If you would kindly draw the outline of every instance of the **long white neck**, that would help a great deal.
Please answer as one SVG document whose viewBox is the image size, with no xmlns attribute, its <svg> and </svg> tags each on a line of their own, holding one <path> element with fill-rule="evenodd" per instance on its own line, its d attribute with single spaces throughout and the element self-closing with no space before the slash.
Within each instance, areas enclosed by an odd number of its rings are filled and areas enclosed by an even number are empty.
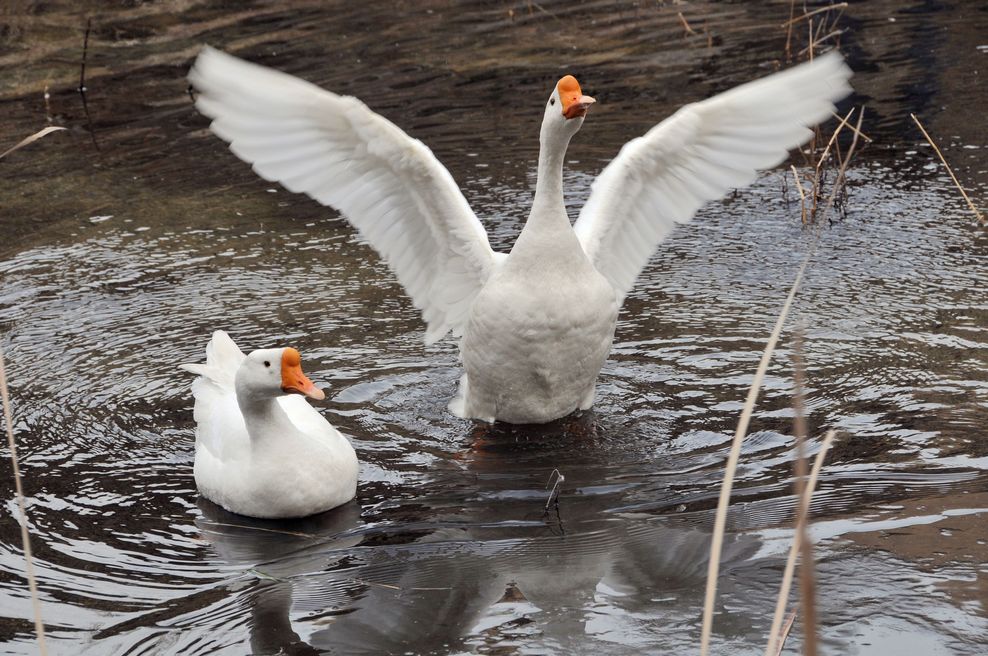
<svg viewBox="0 0 988 656">
<path fill-rule="evenodd" d="M 535 195 L 529 217 L 511 253 L 525 252 L 529 250 L 538 256 L 545 256 L 548 249 L 552 249 L 554 245 L 564 245 L 575 238 L 570 225 L 563 198 L 562 174 L 565 155 L 570 139 L 575 131 L 555 129 L 544 122 L 540 135 L 540 148 Z"/>
<path fill-rule="evenodd" d="M 271 437 L 282 438 L 296 431 L 295 426 L 282 408 L 276 397 L 260 395 L 237 380 L 236 388 L 237 400 L 245 421 L 246 428 L 253 444 L 257 445 L 262 441 Z"/>
<path fill-rule="evenodd" d="M 565 156 L 571 135 L 543 128 L 540 138 L 540 148 L 537 175 L 536 189 L 530 219 L 540 220 L 544 217 L 561 218 L 566 219 L 565 205 L 563 199 L 562 174 Z"/>
</svg>

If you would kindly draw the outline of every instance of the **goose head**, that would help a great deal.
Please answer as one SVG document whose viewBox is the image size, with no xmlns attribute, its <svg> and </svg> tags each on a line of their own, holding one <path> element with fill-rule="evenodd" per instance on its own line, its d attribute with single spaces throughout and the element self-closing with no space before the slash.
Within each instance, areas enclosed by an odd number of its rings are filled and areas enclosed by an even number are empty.
<svg viewBox="0 0 988 656">
<path fill-rule="evenodd" d="M 557 82 L 547 102 L 542 127 L 541 136 L 544 143 L 548 139 L 552 141 L 562 140 L 567 141 L 579 130 L 590 106 L 595 103 L 594 98 L 584 95 L 576 78 L 571 75 L 566 75 Z"/>
<path fill-rule="evenodd" d="M 325 398 L 324 392 L 316 387 L 310 379 L 305 376 L 301 368 L 301 356 L 295 348 L 281 348 L 256 350 L 247 355 L 236 373 L 236 386 L 239 393 L 255 399 L 271 398 L 292 394 L 300 394 L 316 400 L 321 400 Z"/>
</svg>

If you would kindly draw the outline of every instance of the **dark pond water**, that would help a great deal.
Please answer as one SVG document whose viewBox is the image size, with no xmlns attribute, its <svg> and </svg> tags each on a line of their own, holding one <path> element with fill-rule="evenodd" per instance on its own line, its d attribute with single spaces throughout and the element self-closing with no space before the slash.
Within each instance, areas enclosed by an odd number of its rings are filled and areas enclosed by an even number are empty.
<svg viewBox="0 0 988 656">
<path fill-rule="evenodd" d="M 727 449 L 761 349 L 812 236 L 784 195 L 782 170 L 766 173 L 752 189 L 708 206 L 661 247 L 625 304 L 593 412 L 539 429 L 482 426 L 454 418 L 444 408 L 458 377 L 454 343 L 424 348 L 422 323 L 390 273 L 336 213 L 260 181 L 209 132 L 187 96 L 184 75 L 199 46 L 206 42 L 359 97 L 435 149 L 502 250 L 510 246 L 528 212 L 543 99 L 562 72 L 574 72 L 599 102 L 570 150 L 566 184 L 575 210 L 596 174 L 622 144 L 682 105 L 771 71 L 783 50 L 790 3 L 446 2 L 235 2 L 82 3 L 9 0 L 0 8 L 0 150 L 53 121 L 68 128 L 1 161 L 0 315 L 49 648 L 59 654 L 341 653 L 675 654 L 696 652 L 712 515 Z M 813 503 L 822 637 L 826 654 L 983 654 L 988 648 L 988 291 L 988 240 L 907 116 L 920 115 L 981 207 L 987 187 L 988 11 L 982 2 L 853 2 L 841 25 L 859 102 L 869 105 L 864 128 L 873 139 L 851 166 L 847 218 L 826 226 L 790 323 L 806 323 L 813 451 L 827 428 L 840 431 Z M 295 344 L 312 378 L 330 388 L 322 412 L 353 441 L 362 463 L 357 501 L 336 511 L 300 522 L 258 522 L 227 514 L 196 496 L 189 380 L 175 364 L 198 360 L 211 330 L 229 330 L 245 348 Z M 714 636 L 715 654 L 762 654 L 789 542 L 793 517 L 790 336 L 786 331 L 744 446 L 721 577 Z M 36 653 L 8 460 L 4 456 L 0 552 L 0 651 Z M 87 57 L 88 119 L 76 90 L 86 18 L 93 19 Z M 552 471 L 565 475 L 557 509 L 545 510 Z M 684 37 L 679 10 L 699 34 Z M 794 654 L 802 639 L 797 626 L 787 648 Z"/>
</svg>

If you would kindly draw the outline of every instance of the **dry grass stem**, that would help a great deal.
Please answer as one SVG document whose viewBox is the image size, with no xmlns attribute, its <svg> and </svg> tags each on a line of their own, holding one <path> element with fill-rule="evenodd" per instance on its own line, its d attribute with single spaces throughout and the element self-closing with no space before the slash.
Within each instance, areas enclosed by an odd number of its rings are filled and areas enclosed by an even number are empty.
<svg viewBox="0 0 988 656">
<path fill-rule="evenodd" d="M 801 220 L 803 224 L 807 224 L 807 217 L 806 196 L 802 184 L 802 182 L 794 165 L 791 165 L 790 167 L 794 177 L 796 187 L 798 191 L 801 202 Z"/>
<path fill-rule="evenodd" d="M 695 35 L 698 33 L 694 30 L 693 30 L 685 18 L 682 12 L 678 12 L 677 15 L 684 29 L 684 36 Z"/>
<path fill-rule="evenodd" d="M 795 489 L 797 498 L 802 499 L 806 494 L 806 451 L 807 429 L 805 395 L 804 329 L 801 325 L 796 332 L 793 351 L 794 377 L 795 388 L 793 402 L 795 413 L 794 427 L 796 436 Z M 816 656 L 817 650 L 815 595 L 815 587 L 812 548 L 808 533 L 808 522 L 806 517 L 799 517 L 796 526 L 800 534 L 800 556 L 801 560 L 800 573 L 800 592 L 804 638 L 803 656 Z"/>
<path fill-rule="evenodd" d="M 823 462 L 835 436 L 835 430 L 830 430 L 826 435 L 816 456 L 808 481 L 804 487 L 797 511 L 797 526 L 785 568 L 775 612 L 769 634 L 769 642 L 765 651 L 766 656 L 773 656 L 777 655 L 780 629 L 791 586 L 797 555 L 800 551 L 801 537 L 802 528 L 800 522 L 806 522 L 808 517 L 811 498 L 816 485 Z"/>
<path fill-rule="evenodd" d="M 565 480 L 565 478 L 558 469 L 554 469 L 551 473 L 548 481 L 545 487 L 548 489 L 550 484 L 552 484 L 552 490 L 551 488 L 544 510 L 546 513 L 554 499 L 558 506 L 559 488 Z"/>
<path fill-rule="evenodd" d="M 973 203 L 963 188 L 938 147 L 914 113 L 909 115 L 917 125 L 930 145 L 933 147 L 954 183 L 968 205 L 977 218 L 981 223 L 985 223 L 985 218 Z"/>
<path fill-rule="evenodd" d="M 701 656 L 707 656 L 712 628 L 713 610 L 717 587 L 717 580 L 725 530 L 728 507 L 742 442 L 745 436 L 766 371 L 808 265 L 816 249 L 817 240 L 814 241 L 798 272 L 765 347 L 747 396 L 732 443 L 720 492 L 711 542 L 711 550 L 708 569 L 701 634 Z M 778 625 L 773 630 L 778 633 Z"/>
<path fill-rule="evenodd" d="M 807 12 L 799 16 L 793 18 L 793 7 L 795 3 L 793 0 L 791 7 L 790 19 L 781 25 L 781 27 L 788 27 L 802 20 L 808 19 L 814 15 L 839 9 L 842 10 L 848 7 L 848 3 L 844 2 L 823 7 Z"/>
<path fill-rule="evenodd" d="M 792 609 L 789 614 L 783 626 L 778 641 L 778 649 L 775 656 L 781 656 L 786 641 L 789 635 L 797 614 L 797 609 Z"/>
<path fill-rule="evenodd" d="M 2 159 L 11 153 L 40 139 L 53 132 L 65 130 L 67 129 L 63 127 L 51 126 L 45 128 L 30 136 L 24 139 L 12 147 L 0 154 L 0 159 Z"/>
<path fill-rule="evenodd" d="M 836 195 L 845 183 L 846 177 L 846 169 L 852 158 L 856 150 L 860 129 L 864 115 L 864 107 L 862 107 L 858 117 L 857 123 L 853 132 L 854 136 L 846 155 L 840 165 L 837 178 L 833 185 L 824 210 L 824 219 L 827 215 L 833 206 Z"/>
<path fill-rule="evenodd" d="M 852 126 L 845 126 L 858 134 L 859 137 L 863 139 L 869 143 L 873 143 L 873 139 L 869 137 L 864 133 L 856 128 Z M 834 112 L 831 112 L 831 115 L 839 120 L 846 122 L 847 119 L 842 119 L 839 115 Z"/>
<path fill-rule="evenodd" d="M 844 118 L 838 117 L 840 122 L 835 129 L 823 151 L 817 160 L 815 167 L 814 177 L 812 182 L 813 204 L 811 212 L 811 217 L 815 218 L 817 211 L 817 202 L 821 185 L 821 178 L 822 168 L 829 156 L 830 152 L 843 128 L 847 125 L 847 122 L 854 111 L 853 107 Z"/>
<path fill-rule="evenodd" d="M 23 489 L 13 429 L 12 414 L 6 378 L 3 351 L 0 346 L 0 399 L 2 399 L 4 420 L 14 477 L 17 502 L 20 513 L 19 519 L 25 562 L 25 570 L 32 602 L 39 653 L 43 656 L 47 655 L 44 628 L 34 569 Z"/>
<path fill-rule="evenodd" d="M 800 50 L 797 54 L 801 55 L 809 53 L 812 60 L 812 55 L 814 50 L 828 41 L 841 36 L 847 30 L 841 29 L 832 31 L 825 35 L 814 39 L 808 46 Z"/>
<path fill-rule="evenodd" d="M 791 48 L 792 38 L 792 27 L 794 23 L 795 9 L 795 0 L 791 0 L 790 7 L 790 20 L 782 26 L 787 28 L 786 41 L 784 52 L 786 62 L 791 62 L 792 60 Z"/>
</svg>

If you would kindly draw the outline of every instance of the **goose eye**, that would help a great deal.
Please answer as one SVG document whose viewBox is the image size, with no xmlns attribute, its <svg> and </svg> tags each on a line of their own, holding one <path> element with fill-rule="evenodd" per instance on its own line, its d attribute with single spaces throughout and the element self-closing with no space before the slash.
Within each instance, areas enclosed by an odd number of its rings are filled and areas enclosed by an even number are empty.
<svg viewBox="0 0 988 656">
<path fill-rule="evenodd" d="M 264 366 L 266 367 L 270 367 L 270 362 L 268 361 L 264 361 Z"/>
<path fill-rule="evenodd" d="M 550 98 L 550 105 L 555 105 L 556 102 L 554 97 Z"/>
</svg>

